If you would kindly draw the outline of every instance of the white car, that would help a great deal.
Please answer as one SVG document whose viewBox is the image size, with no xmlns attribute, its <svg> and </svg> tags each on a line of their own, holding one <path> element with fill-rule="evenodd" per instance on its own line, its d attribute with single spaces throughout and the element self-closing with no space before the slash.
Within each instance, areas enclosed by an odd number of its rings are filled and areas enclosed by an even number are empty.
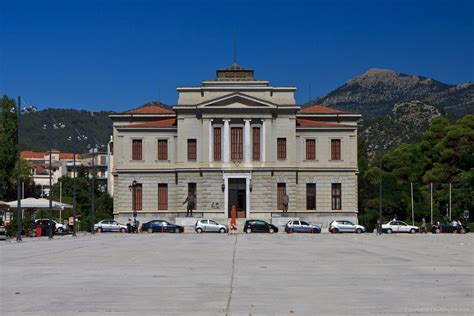
<svg viewBox="0 0 474 316">
<path fill-rule="evenodd" d="M 66 225 L 56 222 L 58 221 L 52 220 L 52 224 L 53 223 L 55 228 L 55 232 L 58 234 L 63 234 L 68 232 L 68 228 Z M 36 225 L 44 225 L 49 223 L 49 219 L 36 219 L 35 222 Z"/>
<path fill-rule="evenodd" d="M 218 223 L 212 220 L 208 219 L 201 219 L 196 222 L 195 227 L 195 231 L 198 233 L 209 232 L 213 232 L 226 233 L 228 230 L 227 226 Z"/>
<path fill-rule="evenodd" d="M 330 223 L 329 228 L 329 232 L 334 233 L 361 233 L 366 232 L 366 228 L 364 226 L 360 225 L 354 224 L 350 221 L 346 220 L 335 220 Z"/>
<path fill-rule="evenodd" d="M 127 230 L 127 226 L 119 223 L 117 221 L 113 220 L 104 220 L 100 221 L 96 224 L 94 224 L 94 230 L 98 231 L 99 232 L 120 232 L 125 233 Z"/>
<path fill-rule="evenodd" d="M 391 221 L 388 223 L 382 225 L 382 232 L 390 234 L 393 233 L 411 233 L 413 234 L 418 232 L 419 231 L 419 227 L 406 224 L 406 222 L 394 220 L 396 221 Z"/>
</svg>

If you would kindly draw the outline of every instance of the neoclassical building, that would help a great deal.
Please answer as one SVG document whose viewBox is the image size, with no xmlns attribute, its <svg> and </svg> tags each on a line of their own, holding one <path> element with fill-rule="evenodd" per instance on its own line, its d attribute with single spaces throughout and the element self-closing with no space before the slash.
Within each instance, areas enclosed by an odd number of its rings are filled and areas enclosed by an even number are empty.
<svg viewBox="0 0 474 316">
<path fill-rule="evenodd" d="M 125 112 L 110 115 L 113 121 L 113 156 L 111 170 L 113 176 L 114 212 L 116 220 L 125 221 L 136 211 L 138 219 L 142 222 L 157 218 L 174 219 L 185 215 L 186 205 L 182 205 L 190 191 L 196 196 L 196 215 L 221 220 L 229 218 L 231 205 L 237 205 L 239 218 L 258 218 L 267 220 L 280 216 L 283 208 L 283 197 L 286 192 L 290 198 L 288 215 L 327 225 L 330 220 L 341 218 L 357 221 L 357 123 L 361 116 L 318 105 L 302 108 L 296 103 L 294 95 L 297 87 L 272 87 L 267 80 L 255 80 L 253 70 L 233 64 L 230 68 L 218 69 L 216 79 L 203 81 L 200 87 L 178 87 L 179 98 L 177 104 L 170 108 L 154 102 Z"/>
</svg>

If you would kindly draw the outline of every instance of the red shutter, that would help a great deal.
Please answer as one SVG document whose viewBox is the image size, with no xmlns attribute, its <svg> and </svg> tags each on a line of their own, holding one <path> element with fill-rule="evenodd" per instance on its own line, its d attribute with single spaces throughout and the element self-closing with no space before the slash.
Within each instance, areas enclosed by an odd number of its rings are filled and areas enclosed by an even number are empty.
<svg viewBox="0 0 474 316">
<path fill-rule="evenodd" d="M 342 201 L 341 184 L 339 183 L 333 183 L 332 186 L 332 209 L 335 210 L 341 210 L 342 208 Z"/>
<path fill-rule="evenodd" d="M 132 210 L 135 211 L 141 211 L 142 209 L 142 186 L 141 184 L 137 184 L 132 190 Z"/>
<path fill-rule="evenodd" d="M 284 208 L 284 196 L 286 192 L 286 184 L 284 183 L 278 183 L 277 186 L 277 210 L 283 210 Z"/>
<path fill-rule="evenodd" d="M 331 160 L 340 160 L 341 158 L 341 140 L 337 139 L 333 139 L 332 141 L 331 139 Z"/>
<path fill-rule="evenodd" d="M 168 210 L 168 184 L 158 184 L 158 210 Z"/>
<path fill-rule="evenodd" d="M 132 140 L 132 160 L 142 160 L 142 140 Z"/>
<path fill-rule="evenodd" d="M 243 129 L 241 128 L 231 128 L 231 158 L 233 161 L 238 160 L 242 160 L 243 158 Z"/>
<path fill-rule="evenodd" d="M 214 161 L 220 161 L 221 159 L 221 128 L 214 128 Z"/>
<path fill-rule="evenodd" d="M 313 139 L 307 139 L 306 142 L 306 160 L 315 160 L 316 152 L 315 144 L 315 140 Z"/>
<path fill-rule="evenodd" d="M 188 139 L 188 160 L 196 160 L 197 158 L 197 152 L 196 143 L 196 139 Z"/>
<path fill-rule="evenodd" d="M 312 183 L 308 183 L 306 186 L 306 197 L 307 195 L 306 208 L 308 210 L 316 210 L 316 184 Z"/>
<path fill-rule="evenodd" d="M 286 138 L 278 138 L 277 141 L 277 159 L 280 160 L 285 160 L 286 158 Z"/>
<path fill-rule="evenodd" d="M 259 161 L 260 159 L 260 128 L 258 127 L 254 127 L 253 130 L 253 160 L 255 161 Z"/>
<path fill-rule="evenodd" d="M 157 159 L 160 160 L 168 160 L 168 147 L 167 140 L 158 140 L 158 155 Z"/>
</svg>

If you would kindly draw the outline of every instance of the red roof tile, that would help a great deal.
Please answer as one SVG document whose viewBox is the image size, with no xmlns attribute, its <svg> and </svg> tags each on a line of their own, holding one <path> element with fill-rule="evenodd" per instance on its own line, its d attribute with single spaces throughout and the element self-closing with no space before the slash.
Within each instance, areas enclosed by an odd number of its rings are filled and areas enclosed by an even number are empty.
<svg viewBox="0 0 474 316">
<path fill-rule="evenodd" d="M 148 122 L 143 123 L 131 124 L 127 125 L 130 127 L 169 127 L 176 126 L 176 118 L 169 118 L 171 119 L 166 119 Z"/>
<path fill-rule="evenodd" d="M 299 126 L 314 127 L 336 127 L 345 126 L 343 125 L 338 123 L 330 122 L 318 121 L 301 119 L 297 119 L 297 123 Z"/>
<path fill-rule="evenodd" d="M 44 153 L 40 152 L 26 151 L 22 151 L 20 154 L 21 158 L 28 159 L 44 159 Z"/>
<path fill-rule="evenodd" d="M 297 112 L 299 113 L 316 114 L 323 113 L 344 113 L 343 111 L 327 107 L 323 105 L 313 105 L 302 109 Z"/>
<path fill-rule="evenodd" d="M 59 158 L 60 160 L 67 159 L 72 159 L 74 158 L 74 154 L 72 153 L 59 153 Z M 76 159 L 80 159 L 81 158 L 79 154 L 76 154 Z"/>
<path fill-rule="evenodd" d="M 175 112 L 171 109 L 161 104 L 152 102 L 128 111 L 125 113 L 138 114 L 175 114 Z"/>
</svg>

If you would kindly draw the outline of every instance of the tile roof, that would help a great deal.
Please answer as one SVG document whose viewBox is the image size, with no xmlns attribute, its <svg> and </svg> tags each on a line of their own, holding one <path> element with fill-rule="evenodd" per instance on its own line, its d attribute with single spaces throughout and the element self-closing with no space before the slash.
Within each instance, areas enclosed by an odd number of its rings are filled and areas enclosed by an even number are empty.
<svg viewBox="0 0 474 316">
<path fill-rule="evenodd" d="M 336 127 L 347 126 L 345 125 L 333 122 L 318 121 L 312 120 L 301 119 L 297 119 L 297 125 L 301 126 L 310 127 Z"/>
<path fill-rule="evenodd" d="M 327 107 L 323 105 L 313 105 L 302 109 L 297 112 L 299 113 L 314 114 L 325 113 L 344 113 L 343 111 Z"/>
<path fill-rule="evenodd" d="M 125 113 L 136 114 L 175 114 L 175 112 L 171 109 L 160 103 L 152 102 L 146 104 L 125 112 Z"/>
<path fill-rule="evenodd" d="M 148 122 L 142 123 L 130 124 L 127 126 L 132 127 L 169 127 L 176 126 L 176 118 L 172 118 L 168 119 L 165 119 Z"/>
<path fill-rule="evenodd" d="M 20 154 L 21 158 L 28 159 L 44 159 L 44 156 L 45 154 L 41 152 L 26 151 L 22 151 Z"/>
<path fill-rule="evenodd" d="M 74 158 L 74 154 L 72 153 L 59 153 L 59 158 L 60 160 L 65 159 L 72 159 Z M 78 154 L 76 154 L 76 159 L 81 159 L 81 156 Z"/>
</svg>

